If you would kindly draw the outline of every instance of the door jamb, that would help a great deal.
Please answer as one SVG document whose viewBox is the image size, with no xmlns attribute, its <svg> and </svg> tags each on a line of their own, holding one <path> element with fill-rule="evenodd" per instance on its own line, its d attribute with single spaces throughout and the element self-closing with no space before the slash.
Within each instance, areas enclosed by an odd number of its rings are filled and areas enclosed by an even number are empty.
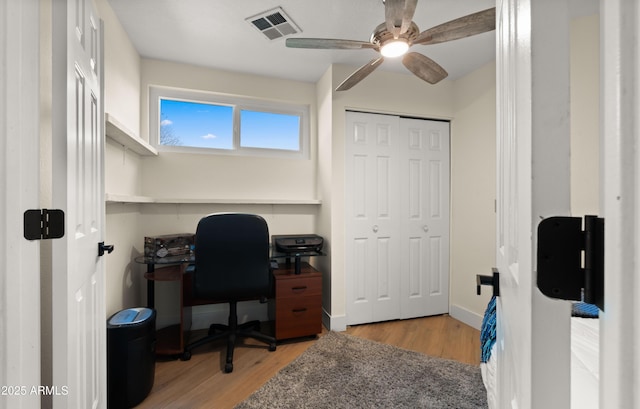
<svg viewBox="0 0 640 409">
<path fill-rule="evenodd" d="M 40 396 L 30 394 L 31 388 L 41 385 L 40 282 L 40 242 L 26 240 L 23 236 L 22 215 L 27 208 L 39 208 L 39 160 L 33 160 L 39 158 L 40 48 L 40 29 L 38 24 L 40 16 L 40 1 L 21 2 L 9 1 L 0 3 L 0 20 L 5 29 L 0 31 L 0 43 L 5 45 L 0 53 L 0 65 L 4 72 L 0 88 L 0 122 L 4 136 L 0 142 L 0 179 L 4 187 L 0 193 L 3 211 L 0 215 L 0 261 L 2 268 L 0 280 L 2 311 L 0 333 L 3 348 L 0 354 L 0 385 L 11 386 L 19 393 L 6 398 L 11 407 L 22 408 L 40 407 Z"/>
</svg>

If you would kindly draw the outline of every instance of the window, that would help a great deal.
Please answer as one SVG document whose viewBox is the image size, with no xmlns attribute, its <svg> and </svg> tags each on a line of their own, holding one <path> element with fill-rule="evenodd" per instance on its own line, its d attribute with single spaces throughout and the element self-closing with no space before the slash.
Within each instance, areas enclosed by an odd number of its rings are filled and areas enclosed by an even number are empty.
<svg viewBox="0 0 640 409">
<path fill-rule="evenodd" d="M 233 149 L 233 106 L 218 105 L 160 98 L 160 113 L 159 144 L 167 146 L 180 146 L 204 148 Z"/>
<path fill-rule="evenodd" d="M 268 156 L 287 156 L 308 157 L 309 132 L 308 107 L 305 106 L 252 100 L 194 91 L 167 89 L 152 86 L 150 97 L 150 142 L 161 151 L 259 155 Z"/>
<path fill-rule="evenodd" d="M 297 151 L 300 149 L 300 117 L 295 115 L 245 110 L 240 110 L 240 143 L 241 147 L 245 147 L 275 149 L 279 149 Z"/>
</svg>

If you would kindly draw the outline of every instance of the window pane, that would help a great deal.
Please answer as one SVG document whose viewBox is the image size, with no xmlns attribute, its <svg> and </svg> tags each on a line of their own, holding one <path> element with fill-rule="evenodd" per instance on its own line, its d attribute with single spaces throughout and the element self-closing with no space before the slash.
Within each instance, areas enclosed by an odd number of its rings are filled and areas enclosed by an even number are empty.
<svg viewBox="0 0 640 409">
<path fill-rule="evenodd" d="M 296 151 L 300 150 L 300 119 L 299 115 L 281 114 L 246 110 L 242 110 L 240 122 L 240 146 L 254 148 L 279 149 Z"/>
<path fill-rule="evenodd" d="M 225 149 L 233 149 L 233 107 L 229 106 L 190 102 L 165 99 L 160 99 L 160 144 L 165 145 Z"/>
</svg>

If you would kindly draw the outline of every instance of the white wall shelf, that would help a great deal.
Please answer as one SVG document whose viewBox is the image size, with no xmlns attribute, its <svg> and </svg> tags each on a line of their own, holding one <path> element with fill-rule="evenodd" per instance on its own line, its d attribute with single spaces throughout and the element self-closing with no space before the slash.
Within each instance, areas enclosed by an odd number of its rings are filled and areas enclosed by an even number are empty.
<svg viewBox="0 0 640 409">
<path fill-rule="evenodd" d="M 129 195 L 125 195 L 113 194 L 105 193 L 105 203 L 123 203 L 127 204 L 148 203 L 154 203 L 154 199 L 150 197 L 143 196 Z"/>
<path fill-rule="evenodd" d="M 119 203 L 142 204 L 148 203 L 155 204 L 222 204 L 245 205 L 320 205 L 322 200 L 316 199 L 264 199 L 231 199 L 209 198 L 190 199 L 188 198 L 157 198 L 145 196 L 125 195 L 111 194 L 107 193 L 105 196 L 106 203 Z"/>
<path fill-rule="evenodd" d="M 138 137 L 131 131 L 122 124 L 109 113 L 105 113 L 105 135 L 110 138 L 129 149 L 141 155 L 148 156 L 157 156 L 158 152 L 156 149 L 145 141 Z"/>
</svg>

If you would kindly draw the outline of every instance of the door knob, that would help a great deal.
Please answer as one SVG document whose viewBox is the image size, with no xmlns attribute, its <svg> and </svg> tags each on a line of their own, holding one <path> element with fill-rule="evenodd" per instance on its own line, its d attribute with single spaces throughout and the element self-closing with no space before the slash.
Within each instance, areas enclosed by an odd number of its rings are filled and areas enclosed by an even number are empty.
<svg viewBox="0 0 640 409">
<path fill-rule="evenodd" d="M 500 296 L 500 291 L 499 272 L 497 268 L 492 268 L 492 276 L 484 275 L 476 275 L 477 296 L 481 294 L 481 286 L 484 285 L 493 286 L 493 296 Z"/>
<path fill-rule="evenodd" d="M 114 249 L 114 245 L 105 245 L 104 242 L 99 242 L 98 245 L 98 256 L 103 256 L 105 253 L 106 251 L 109 255 Z"/>
<path fill-rule="evenodd" d="M 378 227 L 379 226 L 375 225 L 372 227 L 372 231 L 375 233 L 379 232 L 378 231 Z"/>
<path fill-rule="evenodd" d="M 428 225 L 424 225 L 423 227 L 423 231 L 426 232 L 430 231 L 429 230 L 429 229 Z"/>
</svg>

